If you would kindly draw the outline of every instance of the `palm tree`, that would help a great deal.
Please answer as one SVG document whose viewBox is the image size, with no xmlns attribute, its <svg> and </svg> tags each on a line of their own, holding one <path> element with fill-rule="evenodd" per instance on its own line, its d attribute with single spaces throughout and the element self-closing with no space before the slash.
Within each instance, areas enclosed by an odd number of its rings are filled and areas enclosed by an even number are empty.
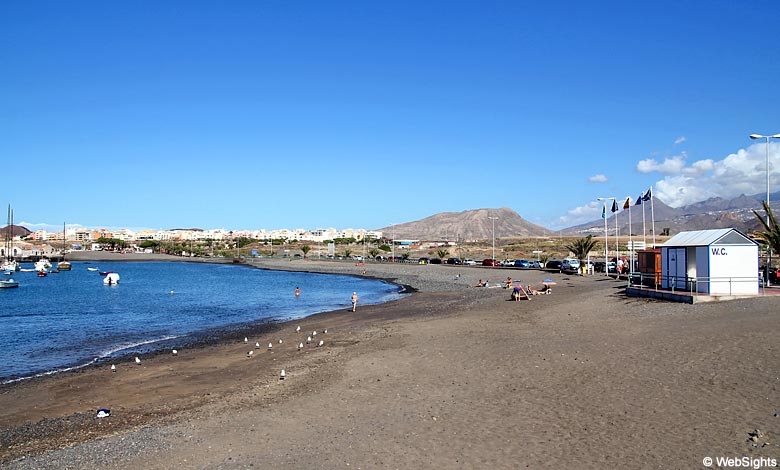
<svg viewBox="0 0 780 470">
<path fill-rule="evenodd" d="M 305 258 L 307 257 L 307 253 L 311 250 L 311 247 L 308 245 L 303 245 L 302 247 L 301 245 L 301 250 L 303 253 L 303 257 Z"/>
<path fill-rule="evenodd" d="M 587 258 L 588 254 L 594 249 L 597 243 L 593 238 L 592 234 L 585 237 L 573 241 L 572 243 L 565 245 L 565 248 L 572 252 L 576 258 L 580 261 L 581 265 L 583 261 Z"/>
<path fill-rule="evenodd" d="M 449 251 L 445 249 L 441 249 L 436 252 L 438 258 L 442 259 L 446 258 L 449 254 Z"/>
<path fill-rule="evenodd" d="M 776 253 L 780 253 L 780 227 L 771 209 L 766 201 L 761 201 L 767 218 L 762 217 L 755 209 L 753 212 L 765 230 L 761 231 L 757 231 L 756 235 L 761 243 L 768 246 L 768 248 Z"/>
</svg>

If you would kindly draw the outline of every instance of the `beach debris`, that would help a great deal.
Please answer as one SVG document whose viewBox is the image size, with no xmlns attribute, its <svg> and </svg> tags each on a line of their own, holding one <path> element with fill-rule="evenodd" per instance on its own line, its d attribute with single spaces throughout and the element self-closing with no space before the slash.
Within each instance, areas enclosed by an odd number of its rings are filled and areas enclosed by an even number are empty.
<svg viewBox="0 0 780 470">
<path fill-rule="evenodd" d="M 268 345 L 268 349 L 269 351 L 272 350 L 273 346 L 273 344 L 269 342 Z"/>
<path fill-rule="evenodd" d="M 111 366 L 111 370 L 112 372 L 116 372 L 117 369 L 115 365 L 112 364 Z"/>
<path fill-rule="evenodd" d="M 261 346 L 260 346 L 259 342 L 256 342 L 255 347 L 256 349 L 260 349 Z"/>
<path fill-rule="evenodd" d="M 318 344 L 318 347 L 322 347 L 324 344 L 324 340 L 320 340 Z"/>
<path fill-rule="evenodd" d="M 254 353 L 254 352 L 255 351 L 251 350 L 247 353 L 247 357 L 249 358 L 253 357 Z"/>
<path fill-rule="evenodd" d="M 140 358 L 136 356 L 135 359 L 134 358 L 136 364 L 141 364 L 141 362 Z"/>
<path fill-rule="evenodd" d="M 304 345 L 302 341 L 298 346 L 298 350 L 299 350 L 303 349 Z"/>
<path fill-rule="evenodd" d="M 96 411 L 96 417 L 98 418 L 102 418 L 109 417 L 110 415 L 110 411 L 109 409 L 101 408 Z"/>
<path fill-rule="evenodd" d="M 283 368 L 280 373 L 280 380 L 284 380 L 286 376 L 286 372 Z"/>
<path fill-rule="evenodd" d="M 311 336 L 308 336 L 306 342 L 306 344 L 309 344 L 312 340 Z"/>
<path fill-rule="evenodd" d="M 175 356 L 179 355 L 178 354 L 178 350 L 174 349 L 172 351 L 172 355 Z"/>
<path fill-rule="evenodd" d="M 300 332 L 301 328 L 302 327 L 298 326 L 296 328 L 296 332 Z"/>
</svg>

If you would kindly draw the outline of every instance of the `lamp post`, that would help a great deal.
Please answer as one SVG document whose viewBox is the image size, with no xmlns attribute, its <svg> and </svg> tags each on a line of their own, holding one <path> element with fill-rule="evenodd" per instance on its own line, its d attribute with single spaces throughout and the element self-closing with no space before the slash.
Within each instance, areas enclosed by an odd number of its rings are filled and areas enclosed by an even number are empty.
<svg viewBox="0 0 780 470">
<path fill-rule="evenodd" d="M 769 135 L 751 134 L 749 137 L 754 140 L 761 139 L 765 139 L 765 155 L 766 177 L 766 198 L 767 208 L 769 208 L 770 198 L 770 192 L 769 153 L 769 144 L 771 139 L 780 139 L 780 134 Z M 765 277 L 765 286 L 769 286 L 769 271 L 771 263 L 771 249 L 769 244 L 767 244 L 767 261 Z M 769 226 L 769 215 L 767 211 L 766 218 L 766 222 Z"/>
<path fill-rule="evenodd" d="M 489 220 L 490 218 L 492 222 L 492 258 L 493 264 L 492 262 L 492 267 L 495 267 L 495 220 L 499 219 L 498 218 L 497 216 L 488 216 Z"/>
<path fill-rule="evenodd" d="M 395 223 L 393 223 L 392 226 L 392 241 L 391 250 L 392 262 L 394 263 L 396 262 L 395 255 Z"/>
</svg>

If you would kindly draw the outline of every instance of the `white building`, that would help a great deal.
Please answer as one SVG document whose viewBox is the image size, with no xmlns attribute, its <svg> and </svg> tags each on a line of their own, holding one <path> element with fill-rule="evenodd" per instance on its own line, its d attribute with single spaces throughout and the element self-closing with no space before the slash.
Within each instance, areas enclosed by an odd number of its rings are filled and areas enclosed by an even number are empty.
<svg viewBox="0 0 780 470">
<path fill-rule="evenodd" d="M 757 295 L 759 289 L 758 244 L 736 228 L 682 232 L 674 236 L 661 246 L 662 288 L 671 289 L 715 295 Z"/>
</svg>

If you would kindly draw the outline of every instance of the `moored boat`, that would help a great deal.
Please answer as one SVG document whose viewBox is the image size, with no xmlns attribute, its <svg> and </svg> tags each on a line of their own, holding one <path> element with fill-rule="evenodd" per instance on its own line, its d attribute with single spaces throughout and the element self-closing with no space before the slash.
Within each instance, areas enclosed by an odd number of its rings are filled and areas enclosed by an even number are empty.
<svg viewBox="0 0 780 470">
<path fill-rule="evenodd" d="M 72 267 L 71 263 L 65 260 L 64 260 L 57 263 L 57 270 L 62 271 L 69 271 L 73 268 Z"/>
<path fill-rule="evenodd" d="M 46 258 L 42 258 L 40 259 L 34 263 L 34 269 L 39 272 L 41 271 L 45 271 L 49 270 L 52 266 L 51 262 Z"/>
<path fill-rule="evenodd" d="M 12 278 L 8 278 L 10 279 L 5 280 L 7 279 L 0 280 L 0 288 L 10 288 L 19 287 L 19 283 Z"/>
<path fill-rule="evenodd" d="M 104 285 L 116 285 L 119 283 L 120 277 L 118 273 L 108 273 L 103 280 Z"/>
<path fill-rule="evenodd" d="M 95 267 L 87 267 L 87 270 L 90 271 L 99 271 L 99 268 Z"/>
</svg>

